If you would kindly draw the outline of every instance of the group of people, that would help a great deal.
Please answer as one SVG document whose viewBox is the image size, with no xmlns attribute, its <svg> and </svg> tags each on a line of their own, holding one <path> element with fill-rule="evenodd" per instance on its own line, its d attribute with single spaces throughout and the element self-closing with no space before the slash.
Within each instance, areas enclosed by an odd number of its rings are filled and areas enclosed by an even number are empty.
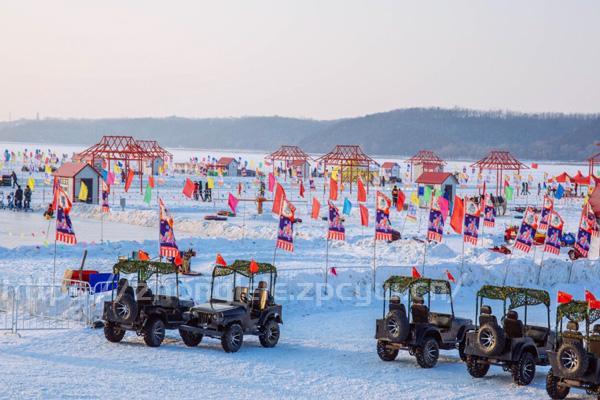
<svg viewBox="0 0 600 400">
<path fill-rule="evenodd" d="M 4 192 L 0 191 L 0 209 L 8 209 L 17 211 L 24 210 L 26 211 L 31 209 L 31 203 L 32 191 L 29 186 L 26 186 L 25 190 L 22 189 L 20 185 L 17 184 L 15 192 L 11 191 L 5 198 Z"/>
<path fill-rule="evenodd" d="M 195 182 L 194 183 L 194 189 L 193 196 L 194 200 L 199 201 L 208 202 L 212 201 L 212 189 L 208 187 L 208 183 L 204 183 L 200 180 Z"/>
</svg>

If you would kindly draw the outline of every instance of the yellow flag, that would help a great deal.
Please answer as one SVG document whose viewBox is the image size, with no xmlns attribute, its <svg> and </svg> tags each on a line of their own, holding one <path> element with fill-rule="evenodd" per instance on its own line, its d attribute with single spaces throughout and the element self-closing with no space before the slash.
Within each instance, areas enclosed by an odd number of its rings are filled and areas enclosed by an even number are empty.
<svg viewBox="0 0 600 400">
<path fill-rule="evenodd" d="M 214 187 L 214 179 L 212 178 L 208 178 L 207 181 L 207 185 L 209 189 L 213 189 Z"/>
<path fill-rule="evenodd" d="M 52 173 L 52 169 L 51 169 L 50 165 L 46 165 L 45 168 L 45 172 L 46 174 L 50 174 Z"/>
<path fill-rule="evenodd" d="M 419 201 L 417 192 L 415 191 L 416 192 L 412 192 L 410 199 L 410 200 L 413 204 L 417 206 L 419 205 Z"/>
<path fill-rule="evenodd" d="M 27 185 L 33 192 L 35 185 L 35 181 L 32 176 L 28 180 Z"/>
<path fill-rule="evenodd" d="M 88 195 L 88 189 L 84 182 L 81 182 L 80 190 L 79 194 L 78 199 L 82 201 L 87 201 Z"/>
<path fill-rule="evenodd" d="M 114 173 L 119 174 L 121 173 L 121 171 L 120 167 L 116 164 L 114 166 Z"/>
</svg>

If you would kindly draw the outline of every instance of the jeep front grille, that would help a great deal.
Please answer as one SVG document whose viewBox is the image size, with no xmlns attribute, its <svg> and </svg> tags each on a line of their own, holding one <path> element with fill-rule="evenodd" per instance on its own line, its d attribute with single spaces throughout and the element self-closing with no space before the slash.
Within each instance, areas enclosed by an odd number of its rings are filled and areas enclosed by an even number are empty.
<svg viewBox="0 0 600 400">
<path fill-rule="evenodd" d="M 199 324 L 210 324 L 212 319 L 212 314 L 208 313 L 201 312 L 197 314 L 198 316 L 198 320 Z"/>
</svg>

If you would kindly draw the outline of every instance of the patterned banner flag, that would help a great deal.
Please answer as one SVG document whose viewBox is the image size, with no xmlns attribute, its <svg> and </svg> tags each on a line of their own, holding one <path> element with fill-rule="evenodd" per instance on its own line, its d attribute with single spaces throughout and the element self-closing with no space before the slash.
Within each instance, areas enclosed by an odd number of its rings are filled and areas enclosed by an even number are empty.
<svg viewBox="0 0 600 400">
<path fill-rule="evenodd" d="M 290 252 L 294 252 L 293 235 L 293 226 L 295 219 L 294 212 L 295 214 L 295 208 L 287 199 L 283 199 L 281 211 L 280 216 L 276 247 Z"/>
<path fill-rule="evenodd" d="M 587 257 L 590 249 L 591 237 L 595 227 L 595 217 L 591 210 L 589 204 L 585 204 L 583 208 L 580 223 L 579 229 L 576 242 L 574 247 L 583 257 Z"/>
<path fill-rule="evenodd" d="M 443 235 L 444 221 L 443 214 L 438 201 L 433 201 L 431 207 L 429 215 L 428 231 L 427 235 L 427 239 L 431 241 L 441 242 Z"/>
<path fill-rule="evenodd" d="M 391 200 L 386 196 L 382 193 L 378 191 L 376 197 L 376 215 L 375 236 L 375 240 L 384 240 L 388 241 L 392 240 L 392 231 L 391 224 L 389 220 L 389 211 L 391 204 Z"/>
<path fill-rule="evenodd" d="M 417 208 L 419 205 L 419 201 L 417 192 L 413 192 L 411 195 L 409 204 L 408 205 L 407 213 L 406 217 L 408 221 L 415 222 L 417 221 Z"/>
<path fill-rule="evenodd" d="M 466 203 L 464 221 L 464 230 L 463 239 L 465 243 L 469 243 L 473 245 L 477 245 L 478 237 L 478 233 L 480 221 L 480 209 L 475 202 L 471 200 L 467 200 Z"/>
<path fill-rule="evenodd" d="M 179 251 L 176 242 L 173 226 L 174 225 L 173 220 L 161 199 L 159 197 L 160 219 L 160 230 L 159 234 L 160 240 L 160 256 L 171 257 L 175 258 L 179 256 Z"/>
<path fill-rule="evenodd" d="M 528 207 L 525 212 L 519 232 L 516 238 L 515 244 L 515 248 L 524 252 L 529 253 L 533 245 L 533 241 L 536 233 L 537 227 L 537 214 L 533 211 L 532 207 Z"/>
<path fill-rule="evenodd" d="M 541 231 L 545 231 L 549 228 L 548 227 L 550 220 L 550 216 L 553 210 L 553 199 L 550 197 L 545 195 L 544 198 L 539 227 L 540 232 Z"/>
<path fill-rule="evenodd" d="M 62 188 L 63 187 L 58 186 L 55 191 L 55 197 L 54 202 L 57 214 L 56 225 L 56 233 L 55 240 L 69 244 L 76 244 L 77 241 L 69 215 L 72 205 L 71 201 Z"/>
<path fill-rule="evenodd" d="M 551 211 L 547 228 L 547 233 L 545 242 L 544 251 L 557 255 L 560 255 L 561 241 L 564 223 L 562 219 L 558 213 L 554 211 Z"/>
<path fill-rule="evenodd" d="M 109 200 L 110 187 L 108 186 L 106 182 L 102 181 L 102 203 L 101 201 L 102 210 L 104 213 L 108 213 L 110 211 Z"/>
<path fill-rule="evenodd" d="M 338 208 L 330 201 L 328 202 L 329 210 L 329 223 L 328 234 L 327 238 L 330 240 L 345 240 L 345 228 L 343 225 L 341 217 Z"/>
<path fill-rule="evenodd" d="M 484 206 L 484 221 L 483 223 L 485 227 L 489 227 L 492 228 L 495 226 L 495 222 L 496 212 L 491 200 L 491 196 L 488 194 L 485 195 Z"/>
</svg>

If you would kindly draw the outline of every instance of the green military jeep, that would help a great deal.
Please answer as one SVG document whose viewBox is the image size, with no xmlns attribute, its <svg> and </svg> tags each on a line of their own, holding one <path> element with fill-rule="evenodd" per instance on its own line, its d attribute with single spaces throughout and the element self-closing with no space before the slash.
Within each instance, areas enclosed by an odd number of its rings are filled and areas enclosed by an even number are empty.
<svg viewBox="0 0 600 400">
<path fill-rule="evenodd" d="M 475 328 L 471 320 L 455 317 L 454 312 L 450 282 L 443 280 L 398 276 L 392 276 L 384 282 L 383 318 L 376 320 L 377 353 L 383 361 L 393 361 L 397 357 L 399 350 L 406 350 L 415 357 L 419 366 L 423 368 L 433 368 L 437 363 L 440 349 L 447 350 L 458 349 L 461 356 L 466 333 Z M 443 297 L 449 303 L 450 313 L 430 312 L 432 293 Z M 409 314 L 401 299 L 406 294 Z M 427 296 L 427 306 L 423 299 Z M 390 303 L 387 310 L 386 303 Z"/>
<path fill-rule="evenodd" d="M 470 375 L 476 378 L 485 377 L 491 364 L 503 367 L 504 371 L 511 372 L 514 382 L 519 385 L 527 385 L 532 382 L 535 376 L 536 365 L 544 366 L 548 364 L 548 351 L 554 346 L 555 336 L 550 327 L 550 298 L 548 292 L 534 289 L 485 285 L 477 292 L 476 313 L 478 317 L 478 325 L 477 329 L 467 334 L 465 351 L 467 368 Z M 547 326 L 536 326 L 528 324 L 529 307 L 544 305 L 547 319 Z M 484 299 L 502 302 L 503 312 L 500 324 L 492 311 L 491 306 L 483 304 Z M 524 321 L 520 321 L 516 308 L 524 308 Z"/>
<path fill-rule="evenodd" d="M 557 313 L 556 317 L 558 338 L 555 348 L 547 353 L 551 367 L 548 373 L 546 381 L 547 394 L 553 399 L 564 399 L 569 393 L 571 387 L 585 390 L 588 394 L 597 396 L 600 400 L 600 324 L 596 323 L 590 332 L 591 325 L 600 320 L 600 309 L 590 309 L 588 302 L 578 301 L 573 301 L 557 306 Z M 580 332 L 580 323 L 585 323 L 585 335 Z M 563 321 L 567 321 L 566 326 L 563 328 Z"/>
</svg>

